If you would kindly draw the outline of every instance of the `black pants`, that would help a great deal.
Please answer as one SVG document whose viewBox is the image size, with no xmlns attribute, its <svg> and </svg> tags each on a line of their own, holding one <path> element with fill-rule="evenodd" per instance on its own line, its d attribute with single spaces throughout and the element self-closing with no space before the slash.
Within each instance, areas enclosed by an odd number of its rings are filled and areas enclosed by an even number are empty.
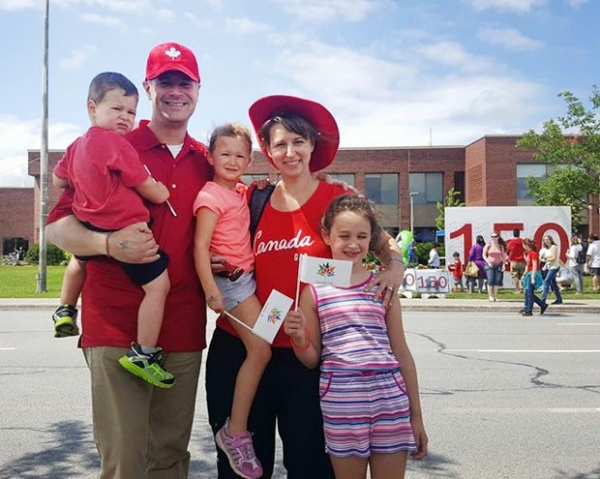
<svg viewBox="0 0 600 479">
<path fill-rule="evenodd" d="M 291 349 L 274 347 L 272 358 L 263 375 L 250 413 L 248 428 L 253 434 L 254 448 L 264 470 L 263 479 L 270 479 L 273 473 L 275 450 L 275 431 L 276 425 L 283 444 L 283 463 L 289 479 L 334 479 L 333 471 L 324 444 L 322 416 L 320 412 L 318 387 L 319 369 L 308 369 L 298 361 Z M 209 421 L 214 434 L 220 429 L 230 415 L 237 373 L 246 355 L 245 348 L 241 340 L 217 327 L 210 342 L 206 367 L 206 391 Z M 231 469 L 225 455 L 218 449 L 218 479 L 239 478 Z"/>
</svg>

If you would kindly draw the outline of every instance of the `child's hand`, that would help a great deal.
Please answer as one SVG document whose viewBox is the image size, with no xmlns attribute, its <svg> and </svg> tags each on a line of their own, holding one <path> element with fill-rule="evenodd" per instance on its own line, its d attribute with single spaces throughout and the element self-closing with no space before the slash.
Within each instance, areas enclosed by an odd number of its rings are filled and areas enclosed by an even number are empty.
<svg viewBox="0 0 600 479">
<path fill-rule="evenodd" d="M 217 313 L 223 313 L 224 309 L 223 297 L 218 289 L 207 292 L 205 296 L 206 296 L 206 302 L 209 308 L 210 308 Z"/>
<path fill-rule="evenodd" d="M 286 316 L 284 322 L 284 329 L 285 333 L 289 335 L 294 342 L 298 344 L 302 344 L 305 340 L 305 318 L 300 309 L 296 310 L 298 311 L 290 310 Z"/>
<path fill-rule="evenodd" d="M 410 454 L 411 458 L 415 460 L 420 460 L 427 456 L 428 450 L 428 438 L 422 420 L 415 419 L 411 419 L 411 423 L 417 449 Z"/>
</svg>

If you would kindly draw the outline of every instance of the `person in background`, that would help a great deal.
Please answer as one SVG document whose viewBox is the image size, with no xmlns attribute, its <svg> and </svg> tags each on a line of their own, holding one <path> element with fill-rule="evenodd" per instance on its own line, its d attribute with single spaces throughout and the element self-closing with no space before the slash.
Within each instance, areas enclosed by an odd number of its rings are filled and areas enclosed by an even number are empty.
<svg viewBox="0 0 600 479">
<path fill-rule="evenodd" d="M 436 242 L 435 241 L 432 248 L 429 253 L 428 267 L 434 269 L 439 269 L 441 264 L 441 262 L 439 254 L 439 250 L 440 244 Z"/>
<path fill-rule="evenodd" d="M 541 299 L 545 304 L 549 291 L 552 290 L 556 298 L 552 304 L 562 304 L 562 298 L 559 287 L 556 282 L 556 276 L 559 272 L 560 264 L 559 250 L 552 236 L 546 234 L 543 238 L 544 253 L 543 257 L 544 261 L 544 268 L 546 272 L 544 276 L 544 280 Z"/>
<path fill-rule="evenodd" d="M 496 302 L 497 298 L 498 290 L 502 283 L 502 278 L 504 271 L 504 265 L 506 261 L 506 244 L 503 239 L 499 236 L 498 232 L 492 232 L 490 242 L 485 245 L 483 249 L 482 256 L 485 262 L 485 270 L 487 279 L 489 302 Z"/>
<path fill-rule="evenodd" d="M 144 89 L 152 105 L 151 121 L 143 121 L 125 137 L 137 151 L 141 162 L 147 166 L 157 180 L 168 186 L 170 194 L 169 201 L 177 215 L 173 215 L 164 205 L 148 205 L 152 222 L 152 230 L 146 225 L 130 226 L 109 234 L 88 230 L 77 221 L 72 211 L 73 191 L 67 188 L 50 214 L 46 228 L 48 239 L 63 249 L 78 255 L 105 255 L 87 262 L 85 282 L 82 297 L 82 332 L 80 343 L 90 372 L 93 433 L 100 459 L 100 479 L 187 478 L 190 464 L 189 442 L 191 435 L 203 350 L 206 346 L 206 303 L 193 262 L 194 219 L 192 207 L 197 193 L 212 176 L 205 146 L 188 135 L 187 126 L 197 104 L 200 86 L 200 76 L 196 58 L 192 51 L 179 43 L 169 42 L 154 46 L 147 59 Z M 147 263 L 157 260 L 157 241 L 169 256 L 169 275 L 171 283 L 158 342 L 163 348 L 163 365 L 178 378 L 174 389 L 158 389 L 143 381 L 132 381 L 130 376 L 117 362 L 128 350 L 137 329 L 137 313 L 144 291 L 132 284 L 115 260 L 131 263 Z"/>
<path fill-rule="evenodd" d="M 523 242 L 525 252 L 526 264 L 526 272 L 523 278 L 524 294 L 524 308 L 519 312 L 523 316 L 532 316 L 534 303 L 540 307 L 540 315 L 544 314 L 548 306 L 546 302 L 542 301 L 535 293 L 535 290 L 541 287 L 543 280 L 539 268 L 539 259 L 535 243 L 532 239 L 526 238 Z"/>
<path fill-rule="evenodd" d="M 592 276 L 592 292 L 600 292 L 600 241 L 597 235 L 591 234 L 588 240 L 588 246 L 586 254 L 588 270 Z"/>
<path fill-rule="evenodd" d="M 585 262 L 585 253 L 579 239 L 579 235 L 572 235 L 569 248 L 566 254 L 567 260 L 566 265 L 572 275 L 576 290 L 576 294 L 579 295 L 583 294 L 583 269 Z"/>
<path fill-rule="evenodd" d="M 463 282 L 463 278 L 464 268 L 460 256 L 459 252 L 453 252 L 453 262 L 448 265 L 448 270 L 452 273 L 453 277 L 453 290 L 456 291 L 460 290 L 462 292 L 464 291 Z"/>
<path fill-rule="evenodd" d="M 556 282 L 561 292 L 571 288 L 574 281 L 574 278 L 569 268 L 565 266 L 560 266 L 559 271 L 556 277 Z"/>
<path fill-rule="evenodd" d="M 419 262 L 416 249 L 416 241 L 412 240 L 409 245 L 409 265 L 413 267 L 418 266 Z"/>
<path fill-rule="evenodd" d="M 404 478 L 409 451 L 415 460 L 426 457 L 428 441 L 422 418 L 416 367 L 404 334 L 400 302 L 396 295 L 387 308 L 381 301 L 376 301 L 372 292 L 365 292 L 365 286 L 375 278 L 363 265 L 373 239 L 378 238 L 380 229 L 373 204 L 361 195 L 346 195 L 334 199 L 323 216 L 322 233 L 324 241 L 330 246 L 333 259 L 352 261 L 352 270 L 349 288 L 314 283 L 303 289 L 297 310 L 288 312 L 283 329 L 291 337 L 295 355 L 308 368 L 320 368 L 320 389 L 326 448 L 334 468 L 336 479 L 366 479 L 368 467 L 373 478 Z"/>
<path fill-rule="evenodd" d="M 507 259 L 510 264 L 510 270 L 516 294 L 521 294 L 521 280 L 525 270 L 525 264 L 523 242 L 522 238 L 520 238 L 520 229 L 513 229 L 513 238 L 507 241 L 506 251 Z"/>
<path fill-rule="evenodd" d="M 473 261 L 477 266 L 479 270 L 479 276 L 476 278 L 469 278 L 469 292 L 472 293 L 474 292 L 474 287 L 475 279 L 477 280 L 478 290 L 480 294 L 483 292 L 484 282 L 485 277 L 486 279 L 485 266 L 485 261 L 483 258 L 483 249 L 486 243 L 482 235 L 477 235 L 476 238 L 475 244 L 473 244 L 469 252 L 468 261 Z"/>
</svg>

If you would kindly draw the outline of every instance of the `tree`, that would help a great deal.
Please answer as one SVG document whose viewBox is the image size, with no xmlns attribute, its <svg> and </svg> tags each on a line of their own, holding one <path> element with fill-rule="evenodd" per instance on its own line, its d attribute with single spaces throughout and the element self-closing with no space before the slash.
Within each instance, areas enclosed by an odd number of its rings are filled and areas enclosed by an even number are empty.
<svg viewBox="0 0 600 479">
<path fill-rule="evenodd" d="M 568 165 L 566 167 L 557 169 L 553 174 L 540 178 L 531 177 L 526 179 L 527 191 L 535 200 L 537 205 L 542 206 L 570 206 L 572 215 L 571 221 L 573 231 L 577 231 L 584 217 L 583 214 L 587 211 L 589 194 L 596 191 L 598 187 L 598 178 L 587 174 L 584 170 Z M 585 195 L 577 192 L 591 192 Z"/>
<path fill-rule="evenodd" d="M 549 206 L 571 206 L 573 228 L 578 227 L 582 217 L 587 210 L 590 195 L 600 195 L 600 117 L 598 113 L 600 108 L 600 91 L 594 85 L 589 100 L 591 106 L 587 106 L 569 91 L 560 93 L 567 106 L 567 115 L 546 121 L 540 134 L 530 130 L 518 140 L 517 146 L 536 150 L 534 157 L 537 161 L 552 165 L 566 165 L 555 169 L 553 173 L 547 175 L 542 178 L 530 178 L 526 180 L 528 194 L 532 196 L 538 205 Z"/>
<path fill-rule="evenodd" d="M 437 230 L 445 230 L 445 221 L 444 217 L 445 213 L 445 207 L 462 207 L 466 204 L 460 200 L 461 192 L 454 189 L 455 188 L 450 188 L 447 193 L 444 204 L 437 202 L 436 206 L 439 213 L 435 221 Z"/>
</svg>

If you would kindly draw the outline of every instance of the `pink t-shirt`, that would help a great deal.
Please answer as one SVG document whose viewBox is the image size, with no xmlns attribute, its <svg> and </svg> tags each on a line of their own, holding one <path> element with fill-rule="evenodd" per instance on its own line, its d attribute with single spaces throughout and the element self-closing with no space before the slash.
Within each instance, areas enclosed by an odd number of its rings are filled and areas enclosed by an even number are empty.
<svg viewBox="0 0 600 479">
<path fill-rule="evenodd" d="M 150 215 L 142 199 L 133 188 L 140 185 L 149 177 L 140 160 L 137 152 L 123 136 L 112 131 L 97 127 L 91 127 L 87 132 L 72 143 L 54 169 L 54 174 L 61 179 L 66 179 L 71 187 L 75 190 L 72 209 L 78 220 L 89 223 L 99 228 L 110 230 L 117 230 L 135 223 L 149 221 Z"/>
<path fill-rule="evenodd" d="M 210 251 L 227 258 L 229 263 L 241 267 L 247 272 L 254 271 L 254 254 L 252 250 L 249 227 L 250 227 L 250 213 L 246 195 L 247 187 L 239 183 L 236 193 L 212 181 L 208 181 L 199 192 L 193 206 L 193 212 L 196 217 L 200 209 L 206 207 L 220 217 L 214 229 L 211 240 Z"/>
<path fill-rule="evenodd" d="M 505 256 L 504 249 L 501 245 L 492 243 L 487 243 L 485 250 L 486 256 L 487 254 L 488 261 L 492 262 L 495 266 L 502 265 L 505 260 Z"/>
</svg>

